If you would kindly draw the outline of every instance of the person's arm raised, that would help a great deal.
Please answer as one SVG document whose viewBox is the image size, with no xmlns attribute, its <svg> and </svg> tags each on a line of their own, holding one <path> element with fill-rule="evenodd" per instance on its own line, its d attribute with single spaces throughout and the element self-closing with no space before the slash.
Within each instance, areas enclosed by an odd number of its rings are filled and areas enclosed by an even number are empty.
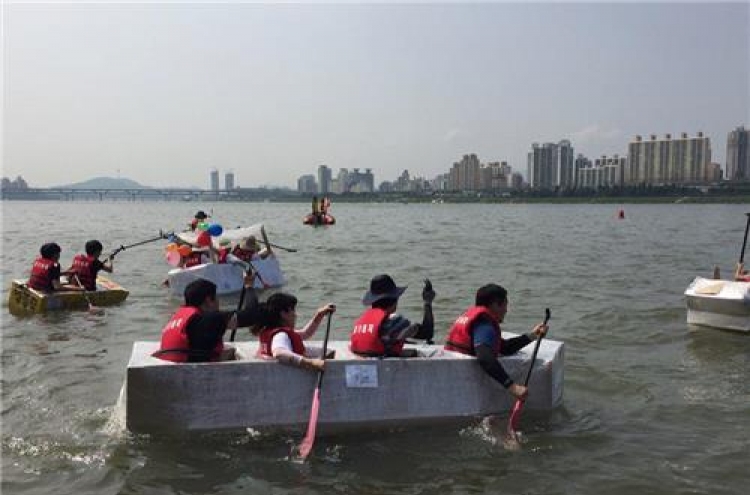
<svg viewBox="0 0 750 495">
<path fill-rule="evenodd" d="M 414 338 L 423 339 L 431 344 L 434 336 L 434 318 L 432 304 L 436 296 L 436 294 L 429 279 L 424 279 L 424 287 L 422 291 L 423 309 L 423 319 L 418 332 L 414 336 Z"/>
</svg>

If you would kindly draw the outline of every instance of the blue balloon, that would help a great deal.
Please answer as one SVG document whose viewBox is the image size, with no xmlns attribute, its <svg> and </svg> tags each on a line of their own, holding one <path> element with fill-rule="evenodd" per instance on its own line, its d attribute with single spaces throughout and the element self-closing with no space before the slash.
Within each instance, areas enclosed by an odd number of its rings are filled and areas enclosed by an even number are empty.
<svg viewBox="0 0 750 495">
<path fill-rule="evenodd" d="M 213 237 L 217 237 L 221 235 L 223 232 L 223 228 L 221 225 L 217 224 L 211 224 L 207 230 L 209 234 Z"/>
</svg>

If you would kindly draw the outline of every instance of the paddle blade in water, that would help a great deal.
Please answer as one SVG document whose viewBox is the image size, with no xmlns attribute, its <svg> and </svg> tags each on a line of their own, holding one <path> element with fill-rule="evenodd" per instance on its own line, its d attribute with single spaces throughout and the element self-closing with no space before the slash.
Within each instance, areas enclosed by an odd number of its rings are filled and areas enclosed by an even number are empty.
<svg viewBox="0 0 750 495">
<path fill-rule="evenodd" d="M 513 409 L 509 418 L 507 430 L 509 435 L 517 436 L 515 432 L 519 429 L 518 428 L 521 414 L 523 407 L 524 401 L 518 399 L 515 403 Z"/>
<path fill-rule="evenodd" d="M 316 387 L 314 394 L 309 422 L 307 432 L 299 447 L 299 451 L 301 459 L 306 459 L 312 450 L 315 438 L 317 421 L 320 403 L 320 389 Z"/>
</svg>

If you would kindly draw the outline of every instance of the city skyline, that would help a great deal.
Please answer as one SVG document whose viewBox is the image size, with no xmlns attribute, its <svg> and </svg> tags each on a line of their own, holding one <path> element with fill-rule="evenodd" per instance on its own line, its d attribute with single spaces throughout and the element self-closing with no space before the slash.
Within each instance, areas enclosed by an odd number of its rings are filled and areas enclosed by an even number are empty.
<svg viewBox="0 0 750 495">
<path fill-rule="evenodd" d="M 380 182 L 397 178 L 404 169 L 427 178 L 446 171 L 465 154 L 474 153 L 489 161 L 504 161 L 526 177 L 526 156 L 531 144 L 570 140 L 588 158 L 626 154 L 633 135 L 703 133 L 712 139 L 713 160 L 725 166 L 726 136 L 733 128 L 750 123 L 748 4 L 621 4 L 329 5 L 181 4 L 155 6 L 140 4 L 4 4 L 3 37 L 6 44 L 3 147 L 3 176 L 23 176 L 30 184 L 43 187 L 80 181 L 95 176 L 120 174 L 144 184 L 207 187 L 206 170 L 234 170 L 236 186 L 295 186 L 298 177 L 324 163 L 333 169 L 372 169 Z"/>
</svg>

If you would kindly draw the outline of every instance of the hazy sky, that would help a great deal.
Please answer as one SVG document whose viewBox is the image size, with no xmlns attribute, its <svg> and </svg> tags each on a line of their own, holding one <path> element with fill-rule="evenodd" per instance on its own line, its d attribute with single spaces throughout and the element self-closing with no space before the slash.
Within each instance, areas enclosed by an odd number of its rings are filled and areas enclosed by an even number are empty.
<svg viewBox="0 0 750 495">
<path fill-rule="evenodd" d="M 526 155 L 532 143 L 571 139 L 576 151 L 589 156 L 624 154 L 634 134 L 704 132 L 712 139 L 713 159 L 723 165 L 728 131 L 750 123 L 750 10 L 747 3 L 533 4 L 352 4 L 318 5 L 181 3 L 161 4 L 3 4 L 3 176 L 21 175 L 33 186 L 61 185 L 99 176 L 126 177 L 147 185 L 208 187 L 209 169 L 234 170 L 238 186 L 281 185 L 295 187 L 297 178 L 326 164 L 333 168 L 372 167 L 377 182 L 395 179 L 404 169 L 428 179 L 445 172 L 466 153 L 477 153 L 482 162 L 507 160 L 514 170 L 526 174 Z"/>
</svg>

